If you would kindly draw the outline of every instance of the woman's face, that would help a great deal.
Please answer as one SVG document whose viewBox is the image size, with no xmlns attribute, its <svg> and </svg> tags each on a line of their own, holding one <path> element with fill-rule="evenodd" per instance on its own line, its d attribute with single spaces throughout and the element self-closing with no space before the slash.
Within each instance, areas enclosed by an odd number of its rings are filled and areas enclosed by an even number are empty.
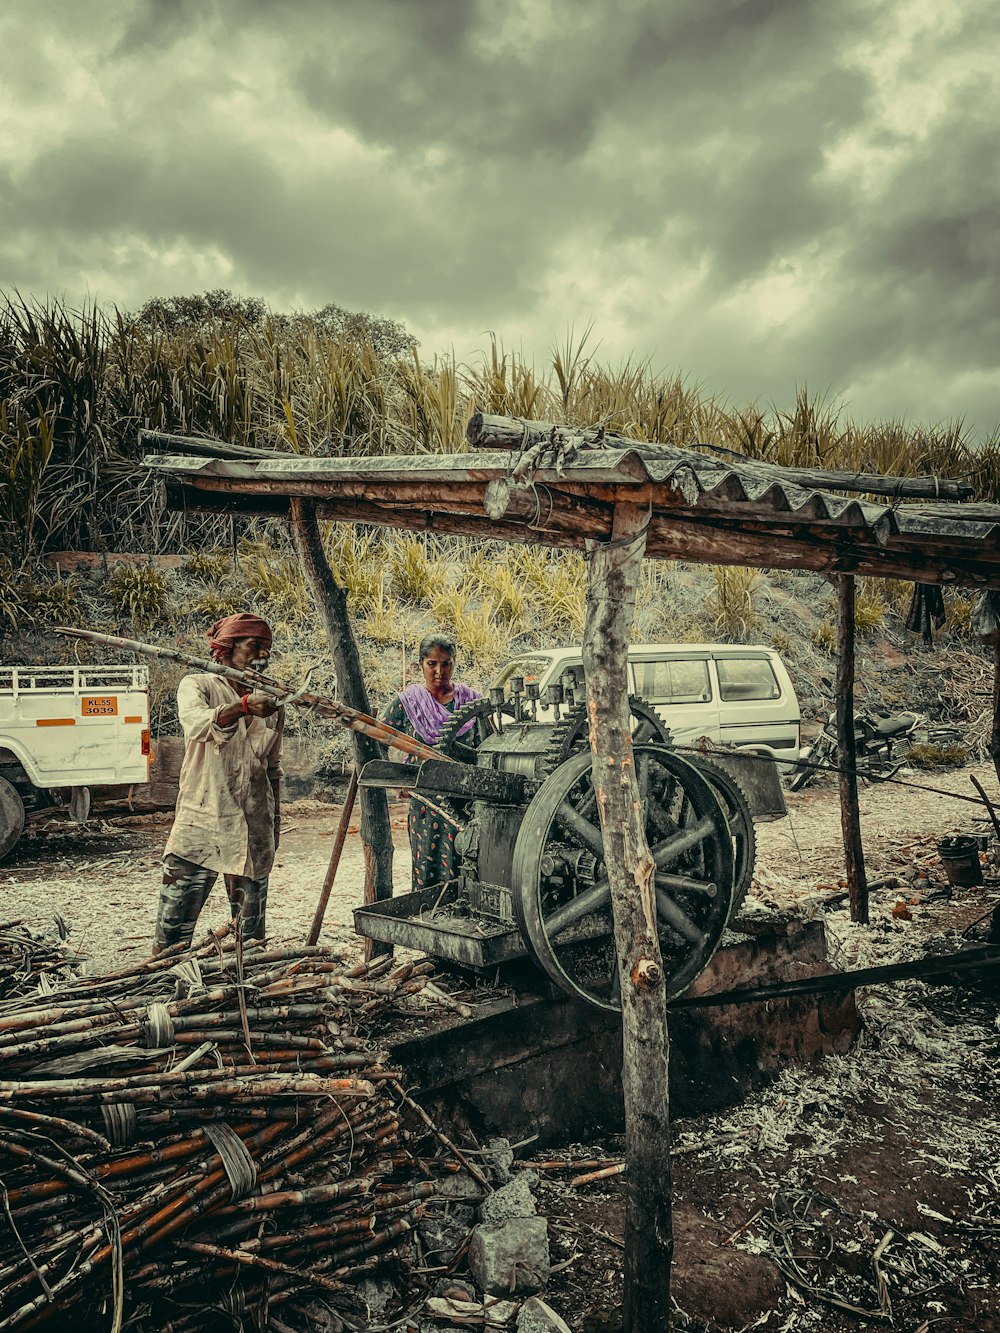
<svg viewBox="0 0 1000 1333">
<path fill-rule="evenodd" d="M 451 684 L 453 667 L 453 660 L 446 650 L 434 645 L 421 663 L 425 686 L 436 697 L 449 697 L 452 692 Z"/>
</svg>

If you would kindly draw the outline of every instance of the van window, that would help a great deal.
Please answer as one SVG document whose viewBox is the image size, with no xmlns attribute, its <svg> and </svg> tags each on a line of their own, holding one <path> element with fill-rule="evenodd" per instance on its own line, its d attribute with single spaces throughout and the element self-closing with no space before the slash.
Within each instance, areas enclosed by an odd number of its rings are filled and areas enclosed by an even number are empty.
<svg viewBox="0 0 1000 1333">
<path fill-rule="evenodd" d="M 679 660 L 650 659 L 633 661 L 637 693 L 643 698 L 652 702 L 686 703 L 707 702 L 712 698 L 707 661 L 703 659 Z"/>
<path fill-rule="evenodd" d="M 779 699 L 781 691 L 770 661 L 764 658 L 720 658 L 716 659 L 720 685 L 720 696 L 723 701 L 746 701 Z"/>
<path fill-rule="evenodd" d="M 550 667 L 551 659 L 544 656 L 527 656 L 522 658 L 514 659 L 501 672 L 494 683 L 497 686 L 505 685 L 513 676 L 522 676 L 525 682 L 538 681 Z"/>
</svg>

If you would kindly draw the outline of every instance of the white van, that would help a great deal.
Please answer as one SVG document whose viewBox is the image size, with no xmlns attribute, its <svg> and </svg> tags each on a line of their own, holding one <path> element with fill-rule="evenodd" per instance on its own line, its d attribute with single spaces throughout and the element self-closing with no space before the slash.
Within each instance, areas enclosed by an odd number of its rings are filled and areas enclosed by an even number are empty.
<svg viewBox="0 0 1000 1333">
<path fill-rule="evenodd" d="M 679 746 L 690 745 L 702 737 L 786 761 L 798 760 L 800 749 L 800 708 L 788 672 L 778 653 L 769 647 L 731 644 L 633 644 L 628 651 L 629 692 L 652 704 L 671 730 L 673 742 Z M 515 676 L 539 686 L 538 720 L 547 720 L 552 714 L 547 699 L 549 686 L 572 687 L 576 703 L 584 699 L 584 677 L 580 647 L 526 652 L 511 660 L 493 682 L 493 688 L 504 687 L 509 696 Z"/>
</svg>

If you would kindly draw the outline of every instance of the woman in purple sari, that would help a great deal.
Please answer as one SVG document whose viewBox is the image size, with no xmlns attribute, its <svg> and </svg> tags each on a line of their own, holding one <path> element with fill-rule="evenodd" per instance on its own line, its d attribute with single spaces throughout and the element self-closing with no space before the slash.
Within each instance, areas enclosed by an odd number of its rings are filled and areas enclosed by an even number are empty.
<svg viewBox="0 0 1000 1333">
<path fill-rule="evenodd" d="M 418 646 L 422 680 L 407 687 L 391 701 L 382 719 L 391 726 L 432 745 L 436 745 L 443 729 L 453 713 L 482 696 L 470 686 L 452 680 L 456 644 L 446 636 L 431 633 Z M 457 857 L 454 846 L 455 828 L 416 796 L 409 803 L 408 828 L 412 858 L 412 885 L 414 890 L 442 887 L 456 878 Z"/>
</svg>

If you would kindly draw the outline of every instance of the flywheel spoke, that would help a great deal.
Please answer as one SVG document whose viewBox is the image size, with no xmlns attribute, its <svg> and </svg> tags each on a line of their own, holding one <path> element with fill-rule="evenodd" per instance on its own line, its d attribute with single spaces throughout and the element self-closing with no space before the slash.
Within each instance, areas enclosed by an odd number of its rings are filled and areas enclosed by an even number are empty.
<svg viewBox="0 0 1000 1333">
<path fill-rule="evenodd" d="M 581 843 L 597 857 L 603 859 L 604 851 L 602 834 L 600 828 L 588 820 L 567 798 L 560 803 L 556 813 L 556 820 L 567 831 L 579 839 Z"/>
<path fill-rule="evenodd" d="M 573 898 L 544 919 L 545 932 L 552 940 L 560 933 L 583 918 L 605 907 L 610 901 L 610 887 L 608 879 L 604 877 L 589 888 Z"/>
<path fill-rule="evenodd" d="M 690 827 L 681 829 L 670 837 L 651 848 L 655 866 L 660 871 L 672 864 L 683 854 L 701 845 L 715 834 L 716 827 L 713 821 L 707 816 Z"/>
<path fill-rule="evenodd" d="M 690 943 L 700 949 L 707 944 L 707 936 L 697 925 L 667 894 L 667 893 L 656 884 L 655 889 L 657 912 L 661 920 Z"/>
</svg>

